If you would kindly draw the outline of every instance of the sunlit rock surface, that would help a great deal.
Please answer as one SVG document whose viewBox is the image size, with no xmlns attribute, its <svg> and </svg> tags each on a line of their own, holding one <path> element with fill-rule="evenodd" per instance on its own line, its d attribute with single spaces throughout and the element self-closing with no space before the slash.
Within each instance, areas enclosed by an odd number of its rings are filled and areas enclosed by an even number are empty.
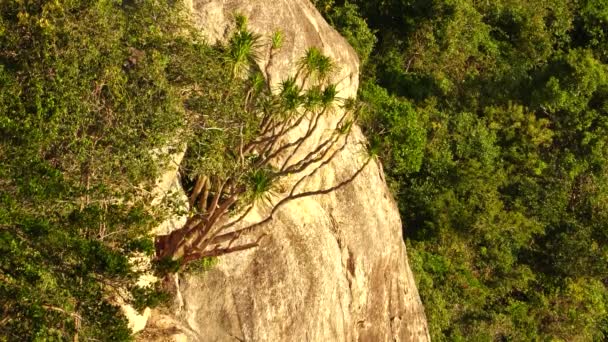
<svg viewBox="0 0 608 342">
<path fill-rule="evenodd" d="M 332 193 L 294 200 L 280 209 L 272 221 L 248 236 L 243 237 L 241 242 L 250 242 L 267 233 L 261 247 L 221 257 L 219 265 L 203 275 L 190 275 L 179 279 L 180 302 L 171 313 L 154 311 L 141 340 L 170 341 L 429 341 L 426 319 L 407 259 L 398 210 L 385 183 L 379 167 L 374 160 L 352 182 Z M 211 43 L 226 40 L 234 26 L 234 13 L 248 16 L 250 29 L 262 36 L 259 65 L 274 85 L 295 73 L 298 61 L 308 47 L 315 46 L 335 61 L 337 68 L 333 77 L 342 98 L 354 97 L 357 93 L 359 65 L 355 52 L 335 30 L 330 27 L 307 0 L 243 0 L 223 1 L 195 0 L 190 4 L 195 22 Z M 356 127 L 343 150 L 325 167 L 304 184 L 304 190 L 328 188 L 353 175 L 365 163 L 364 138 Z M 307 153 L 330 133 L 341 114 L 338 107 L 334 114 L 324 119 L 310 141 L 298 154 Z M 269 42 L 271 34 L 278 29 L 284 34 L 284 45 L 269 62 Z M 259 207 L 246 217 L 241 226 L 256 222 L 267 215 L 267 208 Z M 306 129 L 303 125 L 301 130 L 294 130 L 288 139 L 294 139 Z"/>
</svg>

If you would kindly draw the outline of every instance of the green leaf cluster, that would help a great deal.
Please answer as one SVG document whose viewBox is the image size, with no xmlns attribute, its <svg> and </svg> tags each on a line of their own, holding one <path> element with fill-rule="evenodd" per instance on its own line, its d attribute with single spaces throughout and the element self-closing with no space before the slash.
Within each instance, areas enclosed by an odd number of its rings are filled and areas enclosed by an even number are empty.
<svg viewBox="0 0 608 342">
<path fill-rule="evenodd" d="M 405 226 L 406 241 L 434 341 L 597 341 L 607 339 L 608 277 L 607 177 L 608 173 L 607 122 L 608 113 L 607 4 L 601 0 L 518 1 L 433 0 L 429 1 L 390 0 L 386 1 L 355 1 L 317 1 L 320 11 L 343 33 L 349 25 L 331 19 L 337 8 L 357 7 L 353 17 L 361 17 L 378 39 L 364 69 L 360 95 L 370 109 L 362 124 L 371 141 L 382 148 L 379 154 L 397 198 Z"/>
<path fill-rule="evenodd" d="M 161 303 L 167 297 L 157 288 L 140 288 L 135 284 L 143 271 L 131 257 L 154 254 L 154 247 L 148 233 L 166 213 L 162 206 L 150 207 L 150 192 L 159 173 L 168 161 L 167 155 L 180 148 L 177 136 L 184 133 L 189 118 L 184 108 L 181 91 L 194 72 L 190 52 L 210 58 L 212 50 L 192 37 L 179 5 L 158 1 L 47 1 L 26 0 L 0 2 L 0 256 L 0 339 L 9 341 L 90 339 L 121 341 L 132 339 L 127 323 L 118 306 L 119 299 L 140 308 Z M 206 67 L 221 67 L 219 61 Z"/>
</svg>

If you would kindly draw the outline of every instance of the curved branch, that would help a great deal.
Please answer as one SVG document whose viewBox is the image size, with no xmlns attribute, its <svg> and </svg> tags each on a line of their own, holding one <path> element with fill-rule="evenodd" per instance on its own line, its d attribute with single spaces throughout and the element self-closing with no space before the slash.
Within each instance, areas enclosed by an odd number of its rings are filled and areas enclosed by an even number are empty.
<svg viewBox="0 0 608 342">
<path fill-rule="evenodd" d="M 253 231 L 257 228 L 273 219 L 275 213 L 284 205 L 293 200 L 300 198 L 311 196 L 327 194 L 343 187 L 353 181 L 366 167 L 373 158 L 369 156 L 366 161 L 352 176 L 332 187 L 320 190 L 308 191 L 297 194 L 290 193 L 290 195 L 284 198 L 275 205 L 268 216 L 263 220 L 237 231 L 217 236 L 212 240 L 211 244 L 216 244 L 228 241 L 232 239 L 240 237 L 242 234 L 246 234 Z M 317 169 L 312 173 L 304 178 L 310 176 L 319 169 Z"/>
<path fill-rule="evenodd" d="M 207 178 L 208 177 L 202 175 L 197 177 L 197 180 L 191 195 L 189 199 L 189 202 L 190 208 L 193 208 L 197 198 L 203 189 L 204 185 L 206 184 Z"/>
</svg>

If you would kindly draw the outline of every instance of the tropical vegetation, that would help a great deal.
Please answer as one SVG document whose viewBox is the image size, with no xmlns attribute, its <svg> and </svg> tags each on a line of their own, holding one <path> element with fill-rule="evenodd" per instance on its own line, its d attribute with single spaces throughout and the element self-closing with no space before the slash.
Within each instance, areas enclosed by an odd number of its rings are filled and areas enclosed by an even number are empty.
<svg viewBox="0 0 608 342">
<path fill-rule="evenodd" d="M 367 135 L 381 146 L 381 159 L 400 207 L 409 256 L 428 319 L 433 341 L 598 341 L 608 339 L 608 29 L 608 3 L 601 0 L 554 0 L 550 1 L 404 0 L 363 1 L 315 0 L 318 9 L 354 45 L 364 66 L 360 96 L 372 109 L 363 122 Z"/>
<path fill-rule="evenodd" d="M 260 49 L 270 47 L 271 58 L 282 45 L 282 32 L 275 32 L 264 38 L 248 31 L 246 17 L 235 15 L 236 27 L 227 45 L 210 46 L 191 25 L 180 2 L 171 3 L 155 0 L 115 1 L 67 1 L 18 0 L 0 2 L 0 341 L 39 341 L 88 340 L 127 341 L 134 338 L 119 305 L 129 305 L 139 310 L 165 303 L 171 297 L 164 281 L 140 287 L 141 275 L 152 273 L 163 279 L 176 272 L 202 272 L 215 265 L 217 256 L 256 247 L 257 243 L 239 244 L 237 238 L 271 220 L 277 209 L 292 199 L 331 192 L 351 181 L 360 171 L 327 189 L 306 189 L 300 185 L 328 163 L 345 145 L 361 107 L 352 99 L 338 99 L 336 86 L 327 81 L 336 65 L 317 48 L 309 48 L 299 62 L 297 73 L 272 90 L 255 61 Z M 187 208 L 180 207 L 178 199 L 159 193 L 157 181 L 181 153 L 186 153 L 179 170 L 182 185 L 189 195 Z M 318 122 L 341 107 L 345 110 L 333 128 L 316 138 L 320 145 L 307 153 L 297 153 L 315 135 Z M 168 235 L 155 238 L 151 235 L 160 222 L 182 210 L 189 218 L 184 226 Z M 225 231 L 239 223 L 258 202 L 268 207 L 268 217 L 232 232 Z M 286 134 L 304 122 L 308 128 L 303 136 L 287 143 Z M 289 189 L 277 190 L 277 183 L 289 176 L 293 185 Z"/>
<path fill-rule="evenodd" d="M 317 173 L 346 142 L 355 119 L 360 122 L 370 141 L 367 162 L 378 156 L 400 207 L 408 252 L 434 341 L 601 341 L 608 338 L 608 6 L 603 0 L 426 0 L 314 0 L 315 5 L 355 48 L 363 67 L 358 101 L 336 97 L 336 87 L 327 81 L 336 65 L 314 47 L 299 60 L 297 73 L 273 90 L 256 64 L 257 50 L 268 49 L 271 60 L 285 39 L 279 30 L 260 37 L 247 29 L 247 19 L 237 15 L 234 33 L 227 45 L 209 46 L 186 21 L 180 3 L 155 0 L 9 0 L 0 2 L 0 341 L 129 340 L 133 338 L 117 303 L 129 304 L 138 309 L 159 305 L 169 298 L 161 286 L 137 287 L 142 272 L 168 273 L 209 269 L 216 261 L 212 257 L 258 246 L 237 243 L 240 235 L 258 228 L 257 222 L 232 233 L 225 229 L 240 223 L 253 204 L 270 205 L 268 221 L 279 206 L 294 198 L 330 192 L 352 180 L 358 172 L 329 189 L 299 190 L 306 176 L 293 176 L 306 169 Z M 176 210 L 173 198 L 158 199 L 154 184 L 174 155 L 186 151 L 180 170 L 182 184 L 189 194 L 186 226 L 154 242 L 149 233 Z M 300 157 L 286 157 L 285 150 L 303 148 L 319 120 L 339 106 L 347 110 L 314 152 Z M 281 139 L 304 120 L 309 124 L 305 136 L 285 145 Z M 294 187 L 284 190 L 276 185 L 289 176 Z M 153 260 L 152 269 L 136 260 Z"/>
</svg>

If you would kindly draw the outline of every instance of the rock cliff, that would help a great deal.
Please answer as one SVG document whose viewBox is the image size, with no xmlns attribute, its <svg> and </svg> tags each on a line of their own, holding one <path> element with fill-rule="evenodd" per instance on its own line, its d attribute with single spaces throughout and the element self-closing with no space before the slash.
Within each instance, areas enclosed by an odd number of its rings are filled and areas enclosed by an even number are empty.
<svg viewBox="0 0 608 342">
<path fill-rule="evenodd" d="M 154 311 L 141 340 L 241 341 L 429 341 L 425 316 L 407 259 L 398 210 L 385 183 L 379 166 L 372 161 L 351 183 L 332 193 L 294 200 L 281 208 L 270 223 L 244 239 L 254 240 L 262 233 L 268 234 L 261 247 L 221 257 L 219 264 L 210 271 L 200 275 L 189 275 L 179 279 L 179 303 L 171 314 Z M 296 63 L 308 47 L 316 46 L 333 59 L 338 67 L 333 78 L 343 99 L 357 94 L 359 66 L 355 52 L 341 36 L 326 23 L 308 0 L 193 0 L 189 5 L 196 24 L 212 43 L 225 40 L 231 31 L 234 13 L 240 13 L 249 18 L 249 28 L 268 40 L 271 33 L 280 29 L 284 36 L 284 46 L 270 60 L 268 47 L 261 47 L 259 63 L 273 85 L 295 73 Z M 327 188 L 353 175 L 363 164 L 362 144 L 365 140 L 356 127 L 343 150 L 325 167 L 305 184 L 306 189 Z M 314 139 L 299 153 L 304 153 L 323 137 L 338 115 L 323 120 Z M 244 224 L 255 222 L 266 215 L 264 208 L 258 208 L 244 219 Z M 302 132 L 294 131 L 292 139 Z"/>
</svg>

